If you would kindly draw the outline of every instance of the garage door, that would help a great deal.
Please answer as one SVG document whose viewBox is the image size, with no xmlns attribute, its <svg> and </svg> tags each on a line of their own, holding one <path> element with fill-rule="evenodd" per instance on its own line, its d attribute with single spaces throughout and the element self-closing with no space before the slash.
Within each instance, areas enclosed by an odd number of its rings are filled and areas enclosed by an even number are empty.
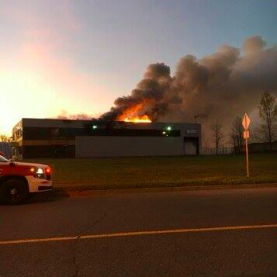
<svg viewBox="0 0 277 277">
<path fill-rule="evenodd" d="M 198 139 L 196 138 L 184 138 L 184 154 L 187 155 L 198 155 Z"/>
</svg>

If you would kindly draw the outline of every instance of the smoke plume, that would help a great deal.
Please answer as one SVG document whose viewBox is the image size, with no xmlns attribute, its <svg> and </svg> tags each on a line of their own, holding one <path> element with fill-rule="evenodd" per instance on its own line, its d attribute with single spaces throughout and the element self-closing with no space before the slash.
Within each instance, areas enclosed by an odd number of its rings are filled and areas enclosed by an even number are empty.
<svg viewBox="0 0 277 277">
<path fill-rule="evenodd" d="M 84 114 L 86 113 L 74 114 L 69 114 L 67 111 L 63 110 L 62 109 L 61 113 L 59 113 L 61 114 L 54 118 L 63 119 L 80 120 L 94 120 L 93 116 L 92 115 Z"/>
<path fill-rule="evenodd" d="M 217 52 L 200 59 L 191 55 L 187 55 L 181 58 L 178 63 L 174 73 L 171 77 L 169 67 L 162 63 L 158 63 L 149 65 L 145 73 L 143 78 L 129 96 L 120 97 L 115 100 L 114 105 L 109 112 L 102 115 L 99 119 L 106 120 L 122 120 L 126 114 L 136 115 L 140 116 L 144 114 L 148 115 L 152 121 L 163 121 L 192 122 L 200 115 L 205 115 L 203 121 L 208 122 L 217 121 L 230 128 L 231 122 L 237 115 L 241 115 L 245 112 L 251 112 L 257 107 L 261 93 L 267 90 L 276 95 L 277 93 L 277 46 L 266 47 L 266 42 L 259 36 L 254 36 L 246 39 L 241 49 L 226 45 L 220 47 Z"/>
<path fill-rule="evenodd" d="M 112 107 L 110 111 L 102 115 L 101 118 L 103 120 L 120 120 L 124 114 L 129 114 L 132 116 L 136 115 L 141 116 L 145 114 L 149 116 L 153 120 L 158 120 L 161 116 L 166 114 L 168 106 L 170 103 L 166 98 L 167 92 L 170 88 L 172 82 L 172 78 L 170 76 L 170 68 L 162 63 L 157 63 L 149 65 L 144 75 L 144 78 L 138 83 L 136 88 L 131 92 L 131 95 L 117 98 L 114 102 L 114 107 Z"/>
</svg>

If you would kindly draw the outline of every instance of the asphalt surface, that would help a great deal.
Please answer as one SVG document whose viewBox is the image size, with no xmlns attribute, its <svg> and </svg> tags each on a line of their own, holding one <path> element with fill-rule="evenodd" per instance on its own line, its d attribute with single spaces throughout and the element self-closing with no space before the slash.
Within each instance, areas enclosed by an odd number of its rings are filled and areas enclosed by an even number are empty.
<svg viewBox="0 0 277 277">
<path fill-rule="evenodd" d="M 232 189 L 123 194 L 107 195 L 95 195 L 65 198 L 56 198 L 40 197 L 20 206 L 0 206 L 0 277 L 49 276 L 53 277 L 82 276 L 121 276 L 139 276 L 215 276 L 226 277 L 237 276 L 242 277 L 277 276 L 277 188 L 260 188 L 258 189 Z M 105 235 L 100 238 L 95 235 Z"/>
</svg>

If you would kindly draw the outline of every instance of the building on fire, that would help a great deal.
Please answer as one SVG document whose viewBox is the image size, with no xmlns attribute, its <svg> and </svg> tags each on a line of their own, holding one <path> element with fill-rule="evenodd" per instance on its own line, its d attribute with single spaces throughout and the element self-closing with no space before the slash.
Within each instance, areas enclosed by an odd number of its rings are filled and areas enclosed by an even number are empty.
<svg viewBox="0 0 277 277">
<path fill-rule="evenodd" d="M 146 123 L 117 121 L 103 122 L 87 120 L 41 119 L 31 119 L 23 118 L 13 129 L 13 155 L 20 159 L 35 158 L 69 158 L 108 157 L 141 156 L 171 156 L 198 155 L 201 151 L 201 124 L 179 123 L 168 123 L 152 122 Z"/>
</svg>

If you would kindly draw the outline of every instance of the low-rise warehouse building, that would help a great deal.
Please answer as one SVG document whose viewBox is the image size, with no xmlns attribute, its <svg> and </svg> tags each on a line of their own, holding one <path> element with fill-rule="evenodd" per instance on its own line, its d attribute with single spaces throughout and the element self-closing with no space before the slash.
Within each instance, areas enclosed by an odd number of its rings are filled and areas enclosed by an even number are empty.
<svg viewBox="0 0 277 277">
<path fill-rule="evenodd" d="M 117 121 L 111 122 L 103 122 L 87 120 L 40 119 L 22 119 L 13 129 L 13 155 L 20 159 L 35 158 L 66 158 L 113 157 L 136 156 L 169 156 L 198 155 L 201 151 L 201 124 L 174 123 L 162 123 L 158 122 L 150 123 L 143 123 L 121 122 Z"/>
</svg>

